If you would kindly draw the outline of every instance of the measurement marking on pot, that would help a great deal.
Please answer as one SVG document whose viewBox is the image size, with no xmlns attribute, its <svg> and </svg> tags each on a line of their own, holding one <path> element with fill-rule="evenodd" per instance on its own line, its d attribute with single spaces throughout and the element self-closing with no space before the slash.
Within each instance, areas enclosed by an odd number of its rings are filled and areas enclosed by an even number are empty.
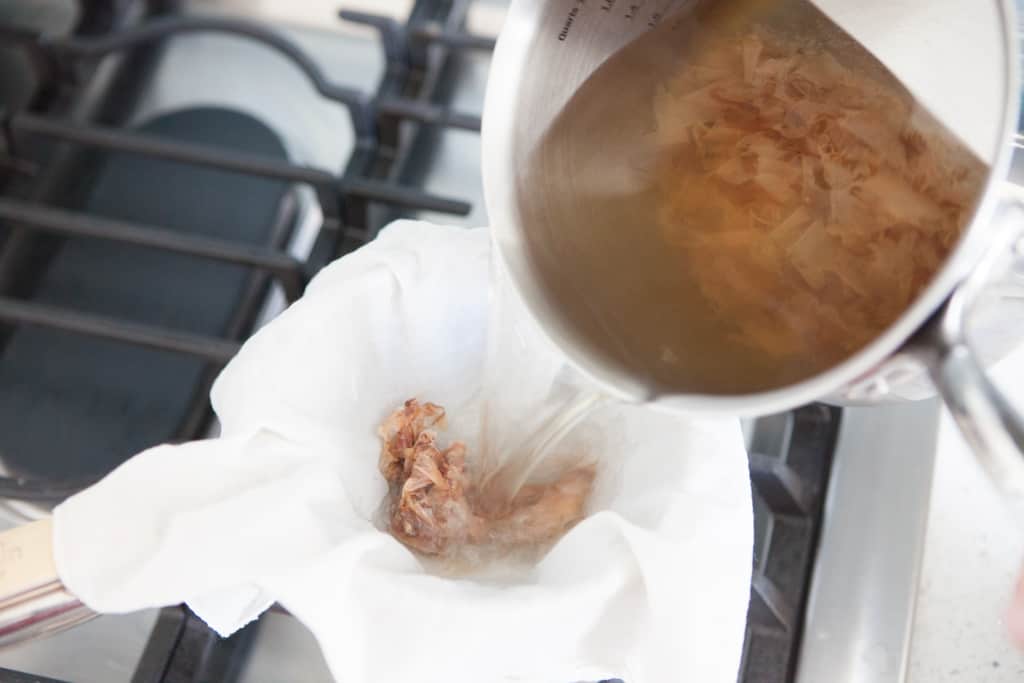
<svg viewBox="0 0 1024 683">
<path fill-rule="evenodd" d="M 568 36 L 570 29 L 579 13 L 580 9 L 578 5 L 572 8 L 569 12 L 562 29 L 558 35 L 558 40 L 564 42 Z"/>
</svg>

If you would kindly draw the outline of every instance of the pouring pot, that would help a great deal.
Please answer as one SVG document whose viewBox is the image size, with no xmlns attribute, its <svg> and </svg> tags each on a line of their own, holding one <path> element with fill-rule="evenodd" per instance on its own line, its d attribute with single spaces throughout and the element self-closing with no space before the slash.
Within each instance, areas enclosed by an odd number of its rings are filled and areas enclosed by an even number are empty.
<svg viewBox="0 0 1024 683">
<path fill-rule="evenodd" d="M 871 0 L 818 0 L 813 7 L 858 41 L 986 163 L 988 179 L 960 239 L 930 283 L 896 321 L 857 352 L 825 370 L 791 384 L 748 393 L 715 393 L 657 386 L 628 364 L 597 351 L 586 330 L 569 318 L 565 293 L 555 284 L 561 263 L 537 256 L 560 231 L 585 228 L 572 224 L 602 219 L 594 205 L 595 192 L 622 193 L 630 181 L 623 169 L 639 131 L 627 111 L 647 109 L 659 66 L 657 49 L 617 67 L 613 59 L 694 6 L 690 1 L 633 3 L 617 0 L 514 0 L 496 49 L 483 118 L 484 187 L 493 230 L 506 270 L 531 313 L 577 368 L 611 396 L 673 411 L 713 411 L 744 415 L 772 413 L 816 400 L 845 405 L 905 400 L 904 388 L 929 375 L 969 440 L 1002 485 L 1024 493 L 1024 470 L 1011 460 L 1024 446 L 1024 422 L 986 377 L 983 364 L 967 341 L 965 322 L 972 298 L 985 282 L 1024 218 L 1024 203 L 1005 188 L 1019 104 L 1014 8 L 1008 0 L 984 0 L 978 3 Z M 539 149 L 556 163 L 535 163 Z M 761 3 L 785 13 L 787 2 Z M 615 268 L 617 254 L 607 254 L 607 268 Z M 580 95 L 589 89 L 591 99 L 581 106 Z M 666 309 L 666 320 L 683 313 Z"/>
</svg>

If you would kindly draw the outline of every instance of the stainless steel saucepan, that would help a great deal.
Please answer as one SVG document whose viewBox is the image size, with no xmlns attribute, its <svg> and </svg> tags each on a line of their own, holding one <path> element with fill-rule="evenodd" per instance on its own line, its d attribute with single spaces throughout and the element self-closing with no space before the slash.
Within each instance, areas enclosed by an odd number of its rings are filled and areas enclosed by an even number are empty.
<svg viewBox="0 0 1024 683">
<path fill-rule="evenodd" d="M 688 0 L 637 3 L 621 0 L 514 0 L 496 51 L 485 108 L 483 137 L 485 193 L 493 230 L 507 270 L 534 317 L 577 367 L 611 395 L 674 411 L 713 411 L 745 415 L 770 413 L 818 400 L 844 404 L 866 404 L 905 399 L 918 376 L 930 376 L 976 450 L 1005 488 L 1024 493 L 1023 468 L 1010 461 L 1024 445 L 1024 422 L 986 377 L 982 364 L 967 340 L 965 322 L 971 301 L 1024 217 L 1023 203 L 1004 189 L 1019 106 L 1014 8 L 1009 0 L 963 3 L 956 0 L 816 0 L 812 11 L 823 13 L 861 44 L 988 165 L 987 182 L 963 236 L 929 286 L 890 327 L 850 357 L 801 381 L 752 393 L 713 393 L 660 386 L 624 359 L 598 351 L 592 332 L 569 317 L 565 297 L 587 299 L 584 291 L 559 291 L 571 252 L 564 248 L 555 259 L 538 256 L 561 236 L 574 231 L 583 237 L 594 222 L 604 221 L 616 194 L 630 193 L 630 150 L 640 146 L 652 92 L 664 78 L 659 65 L 674 46 L 670 40 L 631 57 L 627 67 L 608 67 L 627 47 L 635 53 L 644 40 L 696 3 Z M 808 0 L 777 0 L 760 6 L 784 24 L 786 10 Z M 659 313 L 669 324 L 682 314 L 668 306 Z M 606 268 L 614 270 L 624 254 L 607 253 Z M 624 232 L 635 228 L 627 217 L 617 216 Z"/>
</svg>

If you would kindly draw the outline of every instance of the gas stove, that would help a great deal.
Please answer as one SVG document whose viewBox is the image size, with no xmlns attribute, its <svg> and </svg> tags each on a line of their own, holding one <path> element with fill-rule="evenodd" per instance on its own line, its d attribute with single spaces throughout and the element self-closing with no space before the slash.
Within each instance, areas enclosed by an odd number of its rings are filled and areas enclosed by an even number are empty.
<svg viewBox="0 0 1024 683">
<path fill-rule="evenodd" d="M 0 0 L 0 501 L 6 526 L 40 514 L 149 445 L 201 437 L 217 431 L 207 398 L 212 380 L 245 338 L 301 294 L 308 279 L 327 263 L 373 239 L 384 224 L 402 216 L 467 226 L 487 224 L 480 178 L 480 116 L 490 54 L 505 12 L 501 0 L 352 1 L 340 12 L 323 2 L 126 0 L 80 3 Z M 756 538 L 746 644 L 740 682 L 820 681 L 821 667 L 849 660 L 854 642 L 878 642 L 882 659 L 905 662 L 928 495 L 937 407 L 927 403 L 885 411 L 847 410 L 816 405 L 747 422 Z M 67 632 L 0 651 L 0 680 L 72 682 L 331 681 L 316 644 L 306 630 L 283 610 L 274 609 L 230 638 L 220 639 L 183 606 L 121 616 L 103 616 Z M 913 472 L 895 454 L 914 453 Z M 857 578 L 869 560 L 869 584 Z M 882 542 L 896 553 L 871 552 Z"/>
</svg>

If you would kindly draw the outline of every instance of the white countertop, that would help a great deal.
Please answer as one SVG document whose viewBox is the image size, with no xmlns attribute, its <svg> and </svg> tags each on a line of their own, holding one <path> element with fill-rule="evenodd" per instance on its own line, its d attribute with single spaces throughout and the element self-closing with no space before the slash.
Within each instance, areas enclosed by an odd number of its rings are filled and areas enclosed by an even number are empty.
<svg viewBox="0 0 1024 683">
<path fill-rule="evenodd" d="M 949 413 L 944 411 L 940 427 L 931 504 L 911 647 L 908 681 L 912 683 L 1004 683 L 1024 681 L 1024 653 L 1011 644 L 1003 619 L 1014 585 L 1024 566 L 1024 519 L 1016 520 L 963 441 Z M 1024 406 L 1024 388 L 1018 386 L 1024 374 L 1024 352 L 1020 351 L 999 365 L 994 373 L 998 384 L 1014 396 L 1017 406 Z"/>
</svg>

